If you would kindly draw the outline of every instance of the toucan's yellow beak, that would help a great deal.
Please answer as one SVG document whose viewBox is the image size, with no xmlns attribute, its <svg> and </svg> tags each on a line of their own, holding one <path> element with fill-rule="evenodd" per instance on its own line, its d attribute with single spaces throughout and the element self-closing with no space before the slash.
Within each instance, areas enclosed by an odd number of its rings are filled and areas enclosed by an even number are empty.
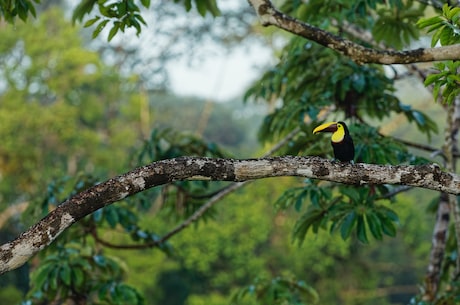
<svg viewBox="0 0 460 305">
<path fill-rule="evenodd" d="M 337 122 L 329 122 L 322 124 L 318 126 L 313 130 L 313 134 L 315 134 L 321 132 L 333 132 L 337 131 Z"/>
</svg>

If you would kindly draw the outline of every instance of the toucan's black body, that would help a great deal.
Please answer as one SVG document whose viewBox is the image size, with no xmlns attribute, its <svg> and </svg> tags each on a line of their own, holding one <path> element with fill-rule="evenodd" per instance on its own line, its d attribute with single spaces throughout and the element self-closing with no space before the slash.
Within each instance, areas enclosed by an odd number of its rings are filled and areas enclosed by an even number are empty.
<svg viewBox="0 0 460 305">
<path fill-rule="evenodd" d="M 355 153 L 353 140 L 345 123 L 340 121 L 341 122 L 331 122 L 323 124 L 319 126 L 314 129 L 313 133 L 324 132 L 332 132 L 331 143 L 334 153 L 334 157 L 338 160 L 344 162 L 348 162 L 353 161 Z"/>
<path fill-rule="evenodd" d="M 338 143 L 331 141 L 331 144 L 333 148 L 335 158 L 343 162 L 349 162 L 353 160 L 354 158 L 355 153 L 353 140 L 349 133 L 347 128 L 344 124 L 345 130 L 346 128 L 345 135 L 342 141 Z"/>
</svg>

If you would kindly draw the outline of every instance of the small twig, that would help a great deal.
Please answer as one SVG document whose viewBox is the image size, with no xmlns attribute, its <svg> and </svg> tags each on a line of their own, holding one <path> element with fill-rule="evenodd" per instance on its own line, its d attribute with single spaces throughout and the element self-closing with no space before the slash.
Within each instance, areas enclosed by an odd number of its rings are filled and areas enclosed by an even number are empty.
<svg viewBox="0 0 460 305">
<path fill-rule="evenodd" d="M 375 199 L 377 200 L 381 200 L 388 199 L 400 193 L 405 192 L 414 188 L 410 186 L 400 186 L 395 188 L 390 192 L 385 194 Z"/>
<path fill-rule="evenodd" d="M 409 141 L 404 139 L 388 136 L 386 136 L 382 134 L 379 134 L 386 137 L 390 137 L 394 140 L 407 146 L 417 149 L 425 151 L 434 153 L 433 157 L 434 156 L 440 155 L 444 158 L 443 154 L 441 150 L 431 146 L 424 144 L 417 143 Z M 460 153 L 453 153 L 452 157 L 456 158 L 460 157 Z"/>
</svg>

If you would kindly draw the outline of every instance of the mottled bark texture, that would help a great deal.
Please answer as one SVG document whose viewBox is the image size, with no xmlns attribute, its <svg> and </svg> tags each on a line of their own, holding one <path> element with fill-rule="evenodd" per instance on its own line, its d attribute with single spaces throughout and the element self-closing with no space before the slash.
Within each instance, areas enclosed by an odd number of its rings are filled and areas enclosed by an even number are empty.
<svg viewBox="0 0 460 305">
<path fill-rule="evenodd" d="M 402 51 L 386 50 L 379 50 L 368 48 L 321 29 L 308 24 L 284 14 L 275 8 L 270 0 L 248 0 L 253 7 L 262 24 L 267 27 L 272 25 L 289 32 L 315 42 L 325 47 L 330 48 L 348 57 L 354 61 L 361 64 L 365 63 L 392 64 L 404 64 L 420 62 L 428 62 L 444 60 L 453 60 L 460 59 L 460 45 L 455 45 L 433 48 L 422 48 L 411 50 Z"/>
<path fill-rule="evenodd" d="M 244 181 L 269 177 L 290 176 L 299 176 L 331 181 L 353 185 L 376 184 L 398 184 L 425 188 L 460 195 L 460 175 L 443 172 L 436 164 L 417 166 L 400 165 L 396 166 L 384 165 L 339 163 L 316 157 L 299 157 L 285 156 L 267 158 L 243 160 L 227 159 L 216 159 L 200 157 L 183 157 L 155 162 L 111 179 L 90 188 L 70 198 L 61 204 L 44 218 L 14 240 L 10 242 L 0 246 L 0 274 L 16 268 L 22 265 L 34 255 L 52 242 L 66 229 L 85 216 L 105 206 L 152 187 L 180 180 Z"/>
</svg>

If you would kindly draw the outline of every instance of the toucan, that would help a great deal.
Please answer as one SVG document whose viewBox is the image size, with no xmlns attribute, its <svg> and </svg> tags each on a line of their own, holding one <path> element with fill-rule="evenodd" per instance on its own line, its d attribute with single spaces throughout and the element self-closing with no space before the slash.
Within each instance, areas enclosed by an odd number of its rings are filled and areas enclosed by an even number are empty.
<svg viewBox="0 0 460 305">
<path fill-rule="evenodd" d="M 337 122 L 329 122 L 318 126 L 313 130 L 313 134 L 321 132 L 332 132 L 331 140 L 331 144 L 333 148 L 334 154 L 334 158 L 343 162 L 348 162 L 353 161 L 355 152 L 353 140 L 345 123 L 341 121 Z"/>
</svg>

